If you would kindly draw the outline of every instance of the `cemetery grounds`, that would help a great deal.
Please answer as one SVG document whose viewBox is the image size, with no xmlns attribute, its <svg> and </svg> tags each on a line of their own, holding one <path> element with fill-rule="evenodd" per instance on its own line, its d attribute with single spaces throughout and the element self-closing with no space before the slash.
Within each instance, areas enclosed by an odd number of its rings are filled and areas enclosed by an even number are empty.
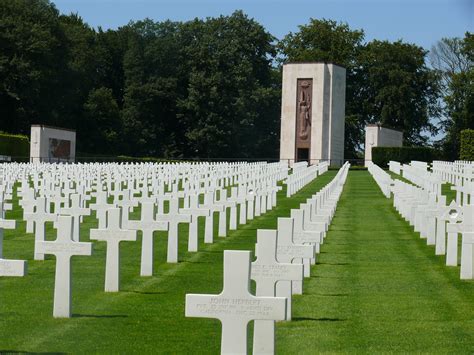
<svg viewBox="0 0 474 355">
<path fill-rule="evenodd" d="M 310 279 L 305 279 L 303 295 L 293 295 L 293 321 L 278 322 L 276 329 L 276 352 L 281 354 L 304 353 L 474 353 L 474 282 L 459 280 L 459 267 L 446 267 L 443 258 L 435 255 L 433 250 L 395 210 L 390 199 L 386 199 L 368 171 L 350 171 L 333 220 Z M 187 224 L 181 224 L 179 231 L 179 264 L 166 264 L 166 232 L 156 232 L 154 256 L 154 277 L 140 277 L 140 231 L 138 241 L 121 243 L 121 290 L 117 293 L 104 293 L 105 243 L 93 243 L 93 257 L 72 257 L 72 319 L 56 319 L 52 317 L 55 261 L 53 256 L 47 256 L 45 261 L 32 261 L 34 235 L 25 233 L 18 202 L 15 198 L 13 211 L 7 211 L 6 218 L 19 220 L 16 230 L 4 230 L 4 258 L 28 260 L 28 275 L 24 278 L 0 278 L 0 352 L 107 353 L 219 353 L 221 325 L 217 319 L 184 318 L 185 293 L 218 293 L 222 290 L 223 250 L 254 250 L 257 229 L 276 229 L 277 217 L 289 217 L 291 208 L 296 208 L 330 181 L 337 173 L 331 170 L 317 178 L 290 198 L 286 198 L 285 190 L 279 191 L 277 207 L 229 233 L 226 238 L 214 237 L 214 244 L 203 244 L 203 222 L 199 228 L 199 253 L 187 253 Z M 98 226 L 94 217 L 85 217 L 81 229 L 81 241 L 89 241 L 89 230 Z M 50 222 L 47 226 L 47 240 L 55 240 L 55 233 Z M 140 212 L 137 207 L 131 217 L 139 218 Z M 251 323 L 248 328 L 249 340 L 253 335 Z M 449 193 L 446 185 L 442 192 Z M 214 227 L 217 231 L 217 218 Z"/>
</svg>

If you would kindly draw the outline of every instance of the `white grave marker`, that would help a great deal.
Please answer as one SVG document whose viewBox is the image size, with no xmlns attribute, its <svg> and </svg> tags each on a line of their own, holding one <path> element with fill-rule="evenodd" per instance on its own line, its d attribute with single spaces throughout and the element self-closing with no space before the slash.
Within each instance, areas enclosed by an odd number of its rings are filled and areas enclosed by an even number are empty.
<svg viewBox="0 0 474 355">
<path fill-rule="evenodd" d="M 121 212 L 120 208 L 110 208 L 107 212 L 107 229 L 90 229 L 90 240 L 106 241 L 107 245 L 105 276 L 105 292 L 119 292 L 120 268 L 120 263 L 119 246 L 121 241 L 136 241 L 136 236 L 137 232 L 133 230 L 128 230 L 122 229 L 121 222 Z"/>
<path fill-rule="evenodd" d="M 154 221 L 154 210 L 155 204 L 152 202 L 144 202 L 141 206 L 141 220 L 128 220 L 127 227 L 132 230 L 141 230 L 142 232 L 141 268 L 140 273 L 141 276 L 152 276 L 153 272 L 153 254 L 154 246 L 153 233 L 156 231 L 168 231 L 168 223 L 163 221 Z"/>
<path fill-rule="evenodd" d="M 53 222 L 57 220 L 57 215 L 52 213 L 47 213 L 47 199 L 43 197 L 39 197 L 37 200 L 36 211 L 32 213 L 25 213 L 24 216 L 25 219 L 34 221 L 35 235 L 35 247 L 34 260 L 44 260 L 44 254 L 37 250 L 37 243 L 45 240 L 45 222 Z"/>
<path fill-rule="evenodd" d="M 280 281 L 299 281 L 303 280 L 303 265 L 284 263 L 279 263 L 276 258 L 277 244 L 277 230 L 257 230 L 257 237 L 256 252 L 257 260 L 251 264 L 251 279 L 256 280 L 256 297 L 263 296 L 274 297 L 276 290 L 276 283 Z M 275 322 L 272 320 L 255 320 L 254 327 L 254 333 L 253 354 L 275 354 L 275 339 L 274 335 L 275 329 Z"/>
<path fill-rule="evenodd" d="M 92 253 L 92 243 L 79 242 L 73 241 L 72 237 L 73 233 L 73 216 L 58 216 L 57 240 L 53 241 L 39 241 L 37 247 L 39 252 L 45 254 L 51 254 L 55 255 L 56 259 L 55 286 L 54 291 L 54 305 L 53 316 L 56 318 L 69 318 L 71 314 L 71 256 L 78 255 L 90 256 Z"/>
<path fill-rule="evenodd" d="M 71 194 L 71 207 L 67 208 L 60 208 L 60 214 L 73 216 L 73 241 L 80 242 L 80 224 L 82 216 L 89 216 L 91 212 L 91 208 L 81 208 L 81 198 L 79 194 Z"/>
<path fill-rule="evenodd" d="M 283 263 L 292 263 L 296 259 L 310 258 L 314 256 L 314 245 L 307 245 L 295 244 L 293 240 L 294 222 L 292 218 L 278 218 L 277 235 L 278 233 L 277 261 Z M 284 297 L 288 299 L 286 320 L 291 320 L 291 306 L 292 292 L 292 281 L 281 281 L 277 283 L 276 290 L 277 296 Z"/>
<path fill-rule="evenodd" d="M 259 297 L 251 295 L 249 291 L 250 281 L 250 251 L 232 251 L 226 250 L 224 254 L 224 280 L 223 290 L 219 295 L 191 294 L 186 295 L 185 317 L 218 318 L 222 323 L 221 354 L 247 354 L 247 324 L 252 320 L 285 320 L 285 313 L 286 299 L 277 297 Z"/>
</svg>

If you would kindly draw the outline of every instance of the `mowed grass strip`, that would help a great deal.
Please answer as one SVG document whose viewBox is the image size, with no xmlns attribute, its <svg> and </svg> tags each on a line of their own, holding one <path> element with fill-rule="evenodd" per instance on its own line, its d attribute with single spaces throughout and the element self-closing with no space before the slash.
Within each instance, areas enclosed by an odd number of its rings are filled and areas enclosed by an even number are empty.
<svg viewBox="0 0 474 355">
<path fill-rule="evenodd" d="M 204 224 L 200 223 L 199 253 L 187 253 L 187 225 L 180 225 L 179 250 L 179 264 L 166 264 L 166 233 L 156 233 L 154 277 L 139 277 L 141 241 L 140 233 L 137 242 L 121 242 L 121 291 L 117 293 L 104 293 L 105 254 L 106 246 L 104 242 L 94 242 L 92 257 L 72 257 L 72 295 L 73 317 L 69 319 L 56 319 L 52 318 L 55 262 L 54 256 L 48 256 L 46 261 L 33 261 L 34 235 L 25 233 L 25 223 L 21 221 L 15 231 L 5 230 L 4 258 L 28 260 L 28 276 L 21 278 L 0 278 L 0 352 L 141 353 L 220 353 L 220 322 L 214 319 L 184 318 L 185 293 L 219 293 L 222 288 L 222 275 L 223 249 L 254 250 L 257 229 L 276 229 L 278 216 L 288 217 L 292 208 L 298 208 L 300 204 L 335 177 L 336 171 L 330 171 L 316 179 L 291 198 L 287 199 L 284 190 L 278 193 L 278 204 L 276 208 L 235 231 L 230 232 L 227 238 L 215 238 L 215 243 L 211 245 L 203 244 Z M 98 226 L 94 217 L 86 217 L 81 227 L 81 241 L 89 241 L 89 229 Z M 21 212 L 16 200 L 13 211 L 7 213 L 7 218 L 20 220 Z M 47 240 L 55 240 L 55 233 L 50 223 L 47 230 Z M 134 217 L 139 218 L 139 211 L 135 211 Z M 217 219 L 215 219 L 215 230 L 217 235 Z"/>
<path fill-rule="evenodd" d="M 350 171 L 334 218 L 317 264 L 313 267 L 312 276 L 304 287 L 304 295 L 294 298 L 294 320 L 290 322 L 280 322 L 277 328 L 277 350 L 279 354 L 325 353 L 474 353 L 474 282 L 459 280 L 459 267 L 446 267 L 444 257 L 434 256 L 434 247 L 429 247 L 398 214 L 392 206 L 392 200 L 385 198 L 367 171 Z"/>
</svg>

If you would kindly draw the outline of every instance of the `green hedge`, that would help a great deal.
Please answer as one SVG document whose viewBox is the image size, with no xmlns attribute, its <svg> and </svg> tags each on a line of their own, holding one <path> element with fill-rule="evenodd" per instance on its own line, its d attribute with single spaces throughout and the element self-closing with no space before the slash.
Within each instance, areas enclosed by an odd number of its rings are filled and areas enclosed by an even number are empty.
<svg viewBox="0 0 474 355">
<path fill-rule="evenodd" d="M 78 152 L 76 155 L 76 162 L 83 162 L 81 163 L 90 162 L 114 162 L 121 163 L 121 162 L 125 163 L 140 162 L 162 163 L 183 162 L 179 160 L 150 157 L 134 157 L 122 155 L 117 156 L 103 155 Z"/>
<path fill-rule="evenodd" d="M 474 161 L 474 130 L 470 129 L 466 129 L 466 130 L 461 131 L 460 150 L 460 160 Z"/>
<path fill-rule="evenodd" d="M 432 148 L 426 147 L 373 147 L 372 150 L 372 162 L 376 164 L 382 168 L 387 168 L 388 162 L 392 160 L 402 163 L 408 163 L 414 160 L 420 161 L 429 162 L 440 159 L 440 152 Z"/>
<path fill-rule="evenodd" d="M 28 158 L 30 153 L 30 146 L 29 141 L 27 136 L 21 135 L 11 134 L 0 132 L 0 155 L 10 156 L 15 160 L 15 158 Z"/>
</svg>

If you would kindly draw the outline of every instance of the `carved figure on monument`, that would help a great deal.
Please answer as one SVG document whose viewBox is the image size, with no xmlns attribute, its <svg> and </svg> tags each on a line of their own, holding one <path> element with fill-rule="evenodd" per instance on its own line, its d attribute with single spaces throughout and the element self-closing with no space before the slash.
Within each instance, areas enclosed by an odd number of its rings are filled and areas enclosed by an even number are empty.
<svg viewBox="0 0 474 355">
<path fill-rule="evenodd" d="M 299 137 L 304 140 L 308 138 L 310 125 L 311 125 L 311 89 L 309 81 L 302 81 L 299 88 L 298 103 L 298 115 L 300 131 L 299 133 Z"/>
</svg>

